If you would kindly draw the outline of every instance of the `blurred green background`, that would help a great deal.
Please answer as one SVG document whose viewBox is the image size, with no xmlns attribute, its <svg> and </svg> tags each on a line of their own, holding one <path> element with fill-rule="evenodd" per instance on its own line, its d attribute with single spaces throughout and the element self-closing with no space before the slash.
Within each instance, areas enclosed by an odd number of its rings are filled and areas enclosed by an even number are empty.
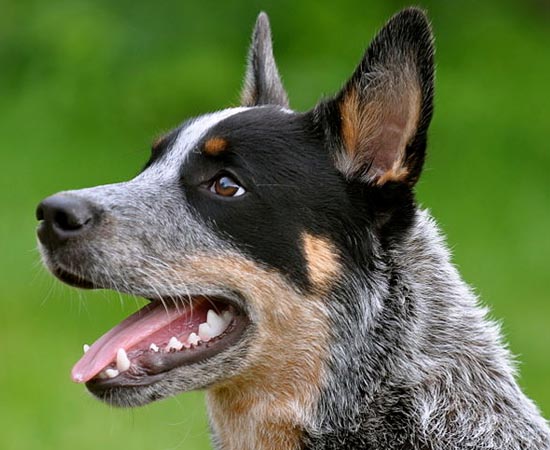
<svg viewBox="0 0 550 450">
<path fill-rule="evenodd" d="M 0 0 L 0 145 L 3 168 L 1 172 L 0 339 L 2 362 L 0 369 L 0 449 L 7 449 L 180 449 L 207 449 L 209 444 L 202 393 L 190 393 L 137 410 L 115 410 L 91 399 L 82 386 L 69 382 L 69 370 L 81 353 L 81 345 L 92 340 L 136 308 L 136 301 L 105 292 L 79 292 L 61 285 L 42 269 L 35 247 L 34 208 L 40 199 L 56 191 L 118 181 L 134 176 L 146 159 L 152 139 L 188 116 L 237 104 L 250 30 L 261 8 L 270 14 L 279 66 L 295 109 L 310 109 L 321 94 L 334 93 L 351 72 L 376 29 L 405 3 L 400 1 L 341 1 L 213 2 L 101 0 L 50 1 Z M 417 193 L 422 204 L 431 209 L 446 233 L 460 270 L 503 324 L 503 330 L 520 362 L 520 384 L 549 417 L 550 413 L 550 274 L 550 9 L 548 1 L 417 1 L 428 10 L 438 39 L 436 112 L 431 131 L 430 154 Z"/>
</svg>

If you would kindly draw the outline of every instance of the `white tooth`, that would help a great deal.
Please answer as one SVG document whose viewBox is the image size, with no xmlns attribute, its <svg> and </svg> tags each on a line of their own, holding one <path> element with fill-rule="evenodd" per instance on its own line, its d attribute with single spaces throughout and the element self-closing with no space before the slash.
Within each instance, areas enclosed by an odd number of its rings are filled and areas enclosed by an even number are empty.
<svg viewBox="0 0 550 450">
<path fill-rule="evenodd" d="M 103 371 L 99 373 L 99 374 L 95 377 L 99 379 L 103 379 L 107 378 L 107 376 L 105 372 L 106 371 Z"/>
<path fill-rule="evenodd" d="M 227 324 L 224 318 L 216 313 L 215 311 L 209 310 L 207 314 L 207 322 L 210 326 L 211 330 L 211 337 L 215 337 L 223 333 L 227 327 Z"/>
<path fill-rule="evenodd" d="M 171 337 L 171 338 L 166 348 L 167 351 L 170 351 L 171 349 L 180 350 L 183 346 L 183 344 L 175 337 Z"/>
<path fill-rule="evenodd" d="M 210 325 L 206 322 L 200 324 L 198 330 L 198 334 L 201 340 L 206 342 L 210 340 L 213 336 L 213 331 Z"/>
<path fill-rule="evenodd" d="M 226 324 L 227 325 L 233 320 L 234 316 L 234 315 L 230 310 L 226 310 L 222 313 L 222 317 Z"/>
<path fill-rule="evenodd" d="M 126 351 L 122 348 L 121 348 L 117 351 L 116 364 L 117 368 L 119 372 L 123 372 L 126 371 L 130 368 L 131 363 L 127 355 Z"/>
<path fill-rule="evenodd" d="M 187 340 L 188 343 L 196 346 L 199 342 L 200 341 L 199 337 L 196 333 L 192 332 L 189 336 Z"/>
<path fill-rule="evenodd" d="M 159 352 L 159 348 L 156 344 L 152 343 L 151 343 L 149 348 L 154 352 Z"/>
<path fill-rule="evenodd" d="M 108 378 L 113 378 L 119 375 L 119 371 L 116 369 L 112 369 L 110 368 L 105 370 L 105 373 Z"/>
<path fill-rule="evenodd" d="M 88 344 L 84 344 L 83 347 L 84 354 L 85 352 L 86 354 L 89 349 L 90 347 Z"/>
</svg>

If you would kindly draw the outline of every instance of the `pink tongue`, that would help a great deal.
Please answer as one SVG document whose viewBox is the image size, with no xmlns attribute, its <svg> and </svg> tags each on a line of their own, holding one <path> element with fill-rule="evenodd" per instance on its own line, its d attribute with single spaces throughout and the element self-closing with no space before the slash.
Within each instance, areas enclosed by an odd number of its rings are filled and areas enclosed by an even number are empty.
<svg viewBox="0 0 550 450">
<path fill-rule="evenodd" d="M 76 364 L 73 368 L 71 374 L 73 381 L 80 383 L 87 382 L 115 360 L 117 352 L 119 348 L 129 349 L 156 331 L 169 324 L 183 313 L 175 309 L 167 311 L 164 305 L 158 301 L 147 305 L 127 318 L 96 341 Z"/>
</svg>

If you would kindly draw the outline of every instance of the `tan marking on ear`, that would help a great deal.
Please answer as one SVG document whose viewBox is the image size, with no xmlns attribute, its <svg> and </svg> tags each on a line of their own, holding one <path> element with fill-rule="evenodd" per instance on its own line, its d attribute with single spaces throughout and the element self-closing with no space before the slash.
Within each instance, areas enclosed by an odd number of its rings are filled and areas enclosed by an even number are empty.
<svg viewBox="0 0 550 450">
<path fill-rule="evenodd" d="M 371 140 L 376 133 L 380 122 L 382 118 L 382 108 L 375 101 L 362 102 L 354 86 L 346 94 L 343 101 L 339 104 L 342 124 L 342 135 L 345 148 L 348 157 L 352 159 L 357 158 L 359 153 L 364 150 L 369 140 Z"/>
<path fill-rule="evenodd" d="M 357 120 L 358 112 L 358 106 L 359 102 L 355 88 L 352 88 L 350 92 L 346 93 L 343 100 L 339 105 L 341 120 L 341 130 L 343 143 L 348 156 L 351 157 L 355 154 L 359 134 L 358 129 L 359 121 Z"/>
<path fill-rule="evenodd" d="M 242 360 L 243 367 L 239 372 L 209 389 L 207 397 L 209 413 L 215 433 L 221 441 L 225 450 L 293 450 L 299 448 L 302 429 L 313 419 L 313 410 L 318 398 L 322 383 L 324 363 L 329 336 L 329 323 L 326 305 L 320 296 L 302 294 L 276 271 L 263 267 L 243 256 L 233 253 L 187 257 L 177 268 L 177 278 L 190 281 L 205 286 L 222 286 L 240 293 L 248 302 L 254 333 L 250 341 L 247 356 Z M 324 245 L 317 244 L 316 250 L 322 253 Z"/>
<path fill-rule="evenodd" d="M 395 182 L 405 182 L 407 179 L 410 171 L 406 168 L 401 166 L 401 161 L 397 161 L 392 168 L 384 173 L 376 180 L 376 184 L 380 186 L 390 181 Z"/>
<path fill-rule="evenodd" d="M 212 137 L 207 140 L 204 144 L 203 149 L 204 152 L 210 155 L 216 155 L 227 149 L 228 143 L 224 138 L 218 137 Z"/>
<path fill-rule="evenodd" d="M 332 281 L 336 278 L 340 271 L 340 264 L 338 258 L 338 253 L 332 243 L 327 239 L 309 234 L 309 233 L 302 234 L 304 253 L 307 261 L 309 277 L 314 287 L 322 292 L 329 288 Z"/>
</svg>

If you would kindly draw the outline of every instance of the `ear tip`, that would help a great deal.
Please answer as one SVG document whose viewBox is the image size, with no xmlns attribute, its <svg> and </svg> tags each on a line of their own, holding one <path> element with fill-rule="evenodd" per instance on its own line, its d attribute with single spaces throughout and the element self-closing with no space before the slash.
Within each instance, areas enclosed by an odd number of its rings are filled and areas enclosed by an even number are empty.
<svg viewBox="0 0 550 450">
<path fill-rule="evenodd" d="M 259 12 L 257 19 L 258 21 L 262 20 L 263 21 L 269 21 L 269 19 L 268 14 L 264 11 L 263 10 Z"/>
<path fill-rule="evenodd" d="M 257 17 L 256 22 L 256 29 L 265 29 L 269 30 L 270 28 L 270 24 L 269 17 L 265 11 L 260 11 L 260 12 Z"/>
<path fill-rule="evenodd" d="M 433 35 L 431 23 L 428 17 L 427 11 L 419 7 L 413 6 L 404 9 L 395 14 L 388 22 L 388 25 L 393 25 L 399 28 L 412 29 L 428 37 Z"/>
<path fill-rule="evenodd" d="M 254 42 L 260 42 L 264 45 L 270 43 L 271 39 L 271 29 L 269 19 L 267 14 L 262 10 L 258 15 L 255 25 L 252 38 Z"/>
<path fill-rule="evenodd" d="M 385 55 L 387 47 L 406 48 L 411 49 L 413 53 L 420 54 L 422 59 L 431 60 L 435 52 L 434 37 L 431 25 L 425 10 L 418 7 L 409 7 L 400 11 L 391 17 L 372 42 L 370 50 L 381 55 Z"/>
<path fill-rule="evenodd" d="M 425 23 L 426 25 L 430 24 L 428 16 L 427 10 L 417 6 L 412 6 L 403 9 L 396 13 L 389 21 L 400 18 L 409 21 Z"/>
</svg>

